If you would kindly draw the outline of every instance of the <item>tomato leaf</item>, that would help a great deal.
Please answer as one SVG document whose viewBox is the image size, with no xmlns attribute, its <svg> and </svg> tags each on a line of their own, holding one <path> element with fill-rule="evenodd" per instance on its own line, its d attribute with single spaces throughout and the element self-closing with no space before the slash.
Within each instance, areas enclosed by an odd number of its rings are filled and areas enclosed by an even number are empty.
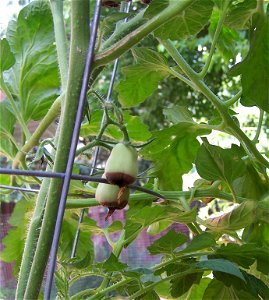
<svg viewBox="0 0 269 300">
<path fill-rule="evenodd" d="M 216 244 L 214 237 L 210 233 L 206 232 L 202 233 L 202 234 L 195 236 L 194 237 L 190 243 L 182 252 L 192 252 L 203 249 L 215 246 Z"/>
<path fill-rule="evenodd" d="M 246 167 L 242 159 L 242 150 L 236 145 L 232 145 L 232 147 L 228 149 L 224 149 L 220 147 L 211 145 L 208 142 L 204 141 L 197 154 L 196 163 L 197 170 L 200 176 L 208 180 L 213 180 L 220 179 L 224 181 L 231 187 L 234 180 L 239 177 L 244 176 Z"/>
<path fill-rule="evenodd" d="M 202 276 L 202 273 L 192 273 L 194 274 L 189 274 L 183 277 L 178 278 L 173 280 L 171 280 L 171 293 L 172 297 L 179 297 L 185 293 L 195 284 L 199 284 L 200 281 Z"/>
<path fill-rule="evenodd" d="M 128 267 L 128 265 L 119 261 L 116 256 L 112 253 L 111 253 L 110 257 L 103 263 L 97 264 L 102 267 L 102 268 L 105 272 L 109 272 L 118 271 L 118 272 L 122 271 Z"/>
<path fill-rule="evenodd" d="M 213 6 L 213 2 L 210 0 L 204 0 L 202 1 L 196 0 L 181 13 L 176 16 L 166 23 L 158 28 L 158 29 L 154 31 L 154 35 L 162 39 L 166 39 L 177 40 L 182 39 L 195 34 L 202 30 L 204 26 L 208 23 L 212 10 Z"/>
<path fill-rule="evenodd" d="M 238 2 L 230 6 L 228 13 L 224 21 L 225 25 L 234 29 L 239 30 L 246 29 L 250 27 L 251 23 L 251 19 L 256 10 L 257 1 L 255 0 L 243 0 L 245 1 Z"/>
<path fill-rule="evenodd" d="M 166 59 L 159 53 L 149 49 L 141 47 L 133 49 L 133 55 L 137 62 L 137 64 L 135 65 L 122 68 L 121 71 L 125 77 L 125 79 L 119 82 L 120 83 L 116 86 L 116 90 L 119 94 L 119 100 L 121 104 L 125 107 L 131 107 L 136 105 L 142 102 L 153 93 L 154 90 L 157 89 L 158 83 L 163 79 L 169 75 L 169 68 Z"/>
<path fill-rule="evenodd" d="M 173 230 L 170 230 L 163 236 L 157 240 L 153 242 L 153 244 L 147 248 L 152 255 L 163 254 L 169 254 L 173 253 L 174 250 L 183 244 L 187 241 L 187 237 L 183 234 L 179 233 L 177 233 Z"/>
<path fill-rule="evenodd" d="M 6 36 L 12 52 L 16 61 L 16 63 L 3 74 L 3 79 L 5 84 L 14 98 L 26 122 L 32 119 L 37 120 L 43 117 L 59 93 L 59 79 L 54 37 L 53 23 L 50 9 L 48 3 L 43 1 L 34 1 L 22 9 L 19 14 L 17 21 L 11 21 L 8 26 Z"/>
<path fill-rule="evenodd" d="M 245 279 L 240 270 L 236 265 L 227 260 L 221 259 L 211 259 L 209 260 L 201 261 L 196 264 L 196 267 L 199 269 L 209 269 L 209 270 L 221 272 L 231 274 L 229 275 L 233 275 L 239 278 L 245 282 Z"/>
<path fill-rule="evenodd" d="M 16 119 L 14 115 L 11 111 L 10 103 L 6 100 L 2 101 L 0 101 L 0 114 L 1 118 L 0 127 L 0 140 L 1 138 L 0 147 L 0 152 L 4 153 L 5 155 L 11 159 L 15 157 L 17 150 L 17 149 L 14 143 L 14 139 L 13 135 L 15 123 L 16 123 Z"/>
<path fill-rule="evenodd" d="M 240 37 L 238 32 L 235 30 L 224 25 L 223 25 L 220 32 L 219 38 L 217 42 L 217 46 L 219 50 L 227 60 L 228 60 L 235 57 L 237 49 L 236 46 Z M 214 9 L 211 17 L 210 22 L 209 32 L 212 38 L 213 38 L 214 35 L 217 27 L 221 12 L 217 9 Z"/>
<path fill-rule="evenodd" d="M 196 138 L 199 135 L 207 132 L 200 130 L 196 124 L 191 122 L 181 122 L 181 123 L 153 133 L 153 142 L 143 148 L 141 152 L 145 159 L 152 160 L 154 164 L 154 172 L 153 174 L 157 176 L 159 180 L 160 188 L 165 190 L 177 190 L 181 188 L 182 184 L 182 175 L 186 173 L 191 169 L 200 145 Z"/>
<path fill-rule="evenodd" d="M 269 24 L 269 12 L 266 17 L 258 13 L 253 16 L 253 24 L 250 33 L 250 49 L 245 59 L 231 68 L 230 73 L 233 76 L 241 75 L 241 79 L 243 91 L 241 99 L 241 103 L 246 106 L 257 106 L 265 111 L 269 112 L 269 67 L 268 69 L 269 61 L 269 32 L 268 28 Z"/>
</svg>

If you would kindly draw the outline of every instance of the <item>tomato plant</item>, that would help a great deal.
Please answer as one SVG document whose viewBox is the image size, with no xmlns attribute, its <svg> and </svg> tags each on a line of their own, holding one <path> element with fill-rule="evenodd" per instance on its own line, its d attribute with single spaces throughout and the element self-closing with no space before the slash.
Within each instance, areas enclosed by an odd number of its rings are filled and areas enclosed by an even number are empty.
<svg viewBox="0 0 269 300">
<path fill-rule="evenodd" d="M 262 141 L 269 110 L 269 71 L 268 0 L 193 0 L 171 1 L 154 0 L 150 1 L 133 1 L 131 12 L 119 11 L 119 7 L 128 5 L 123 1 L 103 1 L 94 59 L 88 84 L 87 101 L 79 134 L 85 145 L 77 148 L 77 158 L 72 173 L 79 173 L 83 167 L 78 158 L 85 157 L 88 164 L 96 147 L 110 151 L 121 145 L 124 149 L 113 151 L 105 170 L 92 170 L 91 175 L 101 176 L 106 171 L 106 179 L 120 175 L 120 182 L 107 180 L 120 186 L 113 186 L 113 201 L 118 202 L 110 210 L 124 207 L 130 194 L 124 220 L 111 222 L 109 218 L 105 226 L 98 225 L 93 218 L 85 216 L 81 225 L 76 254 L 72 258 L 72 247 L 77 225 L 78 209 L 98 206 L 100 202 L 111 202 L 110 193 L 102 200 L 100 190 L 108 184 L 100 183 L 97 202 L 94 198 L 97 187 L 96 183 L 71 180 L 58 251 L 55 281 L 58 299 L 206 299 L 269 299 L 268 277 L 269 271 L 269 242 L 268 145 Z M 83 0 L 66 2 L 64 6 L 61 0 L 32 1 L 21 10 L 16 20 L 11 21 L 1 42 L 1 90 L 6 96 L 0 103 L 1 121 L 0 129 L 1 137 L 0 151 L 12 168 L 28 170 L 33 164 L 27 164 L 36 147 L 35 162 L 45 154 L 49 161 L 47 171 L 63 173 L 66 169 L 83 77 L 89 38 L 89 21 L 93 16 L 95 1 Z M 37 299 L 42 296 L 41 287 L 50 252 L 62 188 L 63 179 L 1 175 L 0 184 L 25 188 L 9 221 L 13 227 L 3 241 L 5 247 L 0 258 L 5 261 L 15 261 L 14 271 L 18 279 L 16 299 Z M 122 261 L 121 255 L 145 230 L 157 238 L 147 249 L 151 257 L 160 256 L 159 262 L 150 267 L 136 268 Z M 100 262 L 95 259 L 93 235 L 101 235 L 111 247 L 109 257 Z M 115 89 L 109 102 L 101 95 L 106 91 L 113 61 L 119 58 L 120 62 Z M 246 132 L 241 113 L 247 107 L 259 113 L 253 134 Z M 198 173 L 199 179 L 187 190 L 183 188 L 183 176 L 193 170 Z M 43 139 L 44 132 L 57 117 L 59 123 L 53 139 Z M 93 284 L 89 287 L 75 292 L 73 287 L 85 277 Z M 221 206 L 220 213 L 210 216 L 203 213 L 214 204 Z M 174 230 L 171 224 L 186 224 L 189 234 Z M 39 122 L 34 132 L 30 132 L 29 125 L 34 120 Z M 20 140 L 14 134 L 15 124 L 21 128 Z M 1 189 L 3 201 L 8 199 L 8 190 Z M 29 189 L 37 186 L 39 190 L 36 197 Z M 140 169 L 137 178 L 136 151 Z M 126 186 L 136 178 L 136 185 Z M 118 203 L 124 195 L 124 206 Z M 212 76 L 219 73 L 220 79 Z M 43 147 L 49 144 L 52 150 Z M 149 167 L 143 167 L 145 161 Z"/>
</svg>

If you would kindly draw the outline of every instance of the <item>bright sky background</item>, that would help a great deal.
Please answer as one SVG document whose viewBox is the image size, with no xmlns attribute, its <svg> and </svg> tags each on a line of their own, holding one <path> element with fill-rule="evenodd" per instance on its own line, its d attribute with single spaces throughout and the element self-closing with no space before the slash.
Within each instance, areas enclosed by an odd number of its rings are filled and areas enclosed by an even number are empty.
<svg viewBox="0 0 269 300">
<path fill-rule="evenodd" d="M 12 18 L 14 14 L 17 14 L 22 7 L 22 6 L 19 5 L 19 1 L 17 0 L 0 0 L 0 32 L 4 32 L 2 31 L 5 30 L 8 24 L 8 23 Z"/>
</svg>

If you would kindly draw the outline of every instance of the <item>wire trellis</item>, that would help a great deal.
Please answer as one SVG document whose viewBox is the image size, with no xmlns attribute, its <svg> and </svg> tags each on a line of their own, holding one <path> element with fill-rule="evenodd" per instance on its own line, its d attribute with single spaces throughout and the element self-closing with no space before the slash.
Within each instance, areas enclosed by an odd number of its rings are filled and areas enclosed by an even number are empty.
<svg viewBox="0 0 269 300">
<path fill-rule="evenodd" d="M 96 0 L 95 9 L 91 26 L 91 33 L 82 84 L 78 106 L 72 137 L 67 165 L 64 173 L 56 172 L 29 170 L 24 170 L 4 168 L 0 168 L 0 174 L 46 178 L 58 178 L 63 179 L 63 183 L 60 198 L 58 211 L 51 249 L 44 295 L 44 299 L 48 300 L 50 297 L 56 262 L 57 252 L 62 224 L 70 182 L 71 179 L 86 182 L 108 183 L 106 179 L 99 177 L 92 176 L 95 168 L 100 148 L 96 146 L 92 161 L 90 176 L 76 174 L 72 174 L 72 171 L 75 158 L 80 129 L 88 87 L 88 83 L 91 72 L 91 70 L 93 59 L 101 8 L 101 0 Z M 109 104 L 116 75 L 118 64 L 118 58 L 114 63 L 114 64 L 109 86 L 105 102 Z M 76 250 L 80 232 L 79 228 L 84 216 L 85 209 L 82 209 L 80 215 L 76 232 L 73 244 L 71 258 L 75 257 Z M 134 190 L 138 190 L 145 193 L 150 194 L 156 197 L 156 199 L 165 199 L 162 195 L 154 191 L 133 184 L 128 186 Z M 34 193 L 38 193 L 39 189 L 33 189 L 29 188 L 4 185 L 0 185 L 0 189 L 7 189 L 17 191 Z M 121 3 L 121 11 L 129 12 L 131 5 L 131 1 Z M 100 127 L 104 124 L 106 116 L 104 111 Z"/>
<path fill-rule="evenodd" d="M 79 238 L 80 230 L 80 224 L 82 223 L 84 214 L 85 213 L 85 209 L 83 208 L 80 213 L 80 214 L 76 231 L 75 235 L 72 249 L 71 258 L 74 258 L 75 256 L 76 251 Z M 113 69 L 106 98 L 105 103 L 109 103 L 113 89 L 114 84 L 118 66 L 118 59 L 116 59 L 113 66 Z M 99 153 L 100 148 L 97 146 L 94 153 L 92 161 L 92 167 L 91 165 L 90 175 L 92 175 L 96 166 L 97 160 Z M 127 2 L 121 2 L 120 12 L 124 11 L 124 12 L 128 13 L 131 5 L 131 1 Z M 101 122 L 100 126 L 101 128 L 104 124 L 106 119 L 106 115 L 105 110 L 103 113 Z M 124 20 L 127 21 L 127 18 Z"/>
<path fill-rule="evenodd" d="M 101 0 L 96 0 L 95 9 L 92 22 L 91 31 L 88 49 L 82 83 L 78 106 L 75 123 L 72 136 L 71 145 L 62 188 L 55 228 L 54 232 L 52 245 L 50 254 L 50 258 L 44 294 L 44 299 L 50 299 L 53 278 L 56 261 L 58 247 L 62 224 L 66 203 L 72 172 L 74 162 L 76 154 L 76 151 L 83 114 L 88 87 L 89 78 L 91 73 L 92 64 L 93 60 L 95 44 L 96 40 L 101 7 Z"/>
</svg>

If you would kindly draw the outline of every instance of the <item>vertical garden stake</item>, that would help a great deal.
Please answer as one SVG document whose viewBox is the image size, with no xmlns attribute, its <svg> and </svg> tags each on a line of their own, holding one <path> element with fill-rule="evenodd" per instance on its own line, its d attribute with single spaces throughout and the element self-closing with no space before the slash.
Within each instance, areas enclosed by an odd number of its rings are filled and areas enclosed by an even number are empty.
<svg viewBox="0 0 269 300">
<path fill-rule="evenodd" d="M 78 106 L 75 124 L 73 132 L 71 145 L 64 179 L 57 217 L 54 234 L 51 250 L 50 256 L 50 260 L 48 269 L 48 273 L 45 288 L 44 299 L 48 300 L 50 297 L 51 290 L 54 272 L 56 261 L 57 252 L 63 217 L 65 209 L 66 201 L 69 188 L 73 165 L 74 162 L 81 123 L 81 121 L 83 114 L 89 79 L 93 60 L 94 50 L 100 14 L 101 4 L 101 0 L 97 0 L 91 28 L 91 32 L 88 50 L 85 67 L 84 71 L 82 84 Z"/>
</svg>

